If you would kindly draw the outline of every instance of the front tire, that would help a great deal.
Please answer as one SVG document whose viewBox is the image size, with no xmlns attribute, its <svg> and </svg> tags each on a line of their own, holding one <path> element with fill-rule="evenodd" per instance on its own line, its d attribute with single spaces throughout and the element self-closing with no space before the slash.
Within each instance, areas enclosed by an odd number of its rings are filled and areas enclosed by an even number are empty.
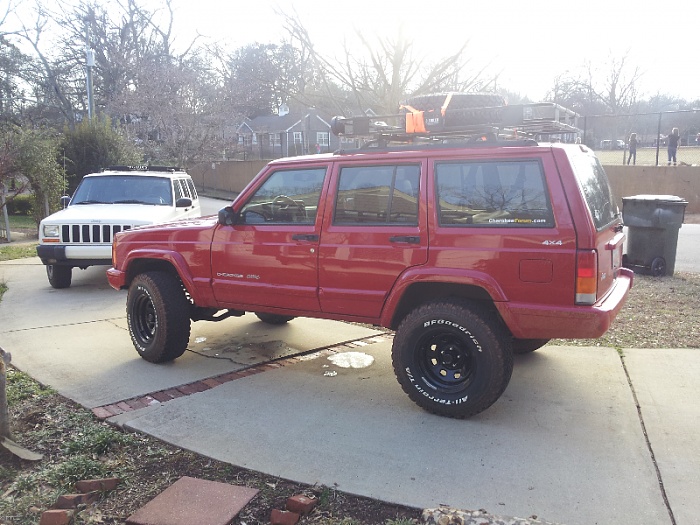
<svg viewBox="0 0 700 525">
<path fill-rule="evenodd" d="M 157 363 L 171 361 L 181 356 L 186 350 L 190 335 L 191 324 L 189 314 L 189 304 L 183 290 L 180 280 L 172 274 L 154 271 L 141 274 L 135 277 L 129 288 L 127 299 L 127 321 L 132 343 L 142 358 L 150 362 Z"/>
<path fill-rule="evenodd" d="M 392 349 L 392 358 L 395 374 L 404 391 L 419 406 L 432 413 L 453 418 L 465 418 L 484 411 L 498 399 L 508 385 L 513 370 L 513 357 L 509 341 L 502 326 L 493 315 L 480 312 L 474 305 L 458 300 L 446 300 L 426 304 L 415 309 L 404 319 L 397 330 Z"/>
<path fill-rule="evenodd" d="M 60 265 L 46 265 L 46 269 L 48 280 L 51 286 L 56 289 L 62 289 L 70 287 L 72 280 L 72 267 Z"/>
</svg>

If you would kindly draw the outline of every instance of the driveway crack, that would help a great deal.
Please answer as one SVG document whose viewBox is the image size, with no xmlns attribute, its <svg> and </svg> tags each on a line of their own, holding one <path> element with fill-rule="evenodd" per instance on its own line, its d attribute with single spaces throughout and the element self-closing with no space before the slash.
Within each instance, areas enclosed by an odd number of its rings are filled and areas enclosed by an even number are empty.
<svg viewBox="0 0 700 525">
<path fill-rule="evenodd" d="M 623 352 L 619 352 L 621 363 L 631 391 L 636 408 L 640 425 L 656 474 L 661 494 L 669 515 L 672 525 L 677 525 L 675 518 L 664 484 L 661 472 L 658 465 L 655 455 L 646 427 L 640 403 L 625 361 Z"/>
</svg>

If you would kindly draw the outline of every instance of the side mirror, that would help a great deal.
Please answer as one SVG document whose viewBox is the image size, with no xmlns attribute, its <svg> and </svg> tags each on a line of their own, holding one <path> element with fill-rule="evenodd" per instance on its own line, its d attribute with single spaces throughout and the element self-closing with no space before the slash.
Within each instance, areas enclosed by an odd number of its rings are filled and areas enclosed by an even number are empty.
<svg viewBox="0 0 700 525">
<path fill-rule="evenodd" d="M 227 206 L 219 210 L 218 215 L 218 224 L 225 226 L 231 226 L 235 224 L 237 216 L 232 207 L 231 206 Z"/>
<path fill-rule="evenodd" d="M 71 198 L 70 196 L 65 195 L 60 198 L 60 203 L 63 209 L 64 208 L 65 209 L 69 205 Z"/>
<path fill-rule="evenodd" d="M 183 208 L 192 206 L 192 199 L 183 197 L 179 198 L 176 202 L 176 208 Z"/>
</svg>

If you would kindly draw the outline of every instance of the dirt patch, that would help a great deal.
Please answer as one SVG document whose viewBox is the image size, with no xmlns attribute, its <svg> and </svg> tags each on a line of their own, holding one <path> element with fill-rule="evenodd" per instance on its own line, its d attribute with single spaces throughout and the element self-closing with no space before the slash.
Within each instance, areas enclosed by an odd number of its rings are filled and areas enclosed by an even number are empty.
<svg viewBox="0 0 700 525">
<path fill-rule="evenodd" d="M 635 274 L 634 285 L 622 310 L 607 333 L 598 340 L 555 340 L 549 344 L 562 345 L 591 346 L 605 346 L 619 348 L 700 348 L 700 274 L 678 272 L 672 277 L 654 277 Z"/>
<path fill-rule="evenodd" d="M 284 509 L 288 497 L 299 494 L 317 498 L 318 504 L 311 514 L 304 518 L 303 523 L 324 525 L 337 524 L 360 525 L 383 524 L 390 520 L 411 520 L 420 517 L 420 510 L 347 494 L 332 487 L 305 485 L 241 468 L 174 447 L 144 435 L 126 434 L 94 419 L 89 411 L 56 394 L 45 397 L 30 397 L 11 407 L 11 426 L 15 440 L 30 450 L 44 455 L 44 460 L 36 464 L 20 461 L 0 447 L 0 515 L 11 517 L 0 520 L 8 525 L 38 523 L 41 512 L 49 507 L 59 494 L 73 491 L 73 478 L 115 476 L 122 480 L 117 489 L 104 494 L 97 504 L 78 512 L 74 523 L 123 524 L 129 516 L 181 477 L 187 476 L 259 489 L 259 493 L 234 520 L 234 524 L 268 524 L 272 509 Z M 9 381 L 17 372 L 10 368 Z"/>
</svg>

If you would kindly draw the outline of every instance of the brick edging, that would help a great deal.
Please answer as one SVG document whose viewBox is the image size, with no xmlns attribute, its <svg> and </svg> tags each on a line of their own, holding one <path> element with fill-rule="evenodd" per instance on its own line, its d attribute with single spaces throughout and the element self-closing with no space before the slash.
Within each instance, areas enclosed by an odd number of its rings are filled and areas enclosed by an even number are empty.
<svg viewBox="0 0 700 525">
<path fill-rule="evenodd" d="M 264 372 L 277 369 L 294 364 L 327 356 L 350 349 L 361 348 L 375 343 L 384 342 L 393 338 L 393 334 L 382 334 L 352 341 L 326 348 L 317 349 L 304 353 L 282 358 L 248 367 L 234 372 L 227 372 L 216 376 L 153 392 L 114 403 L 92 408 L 93 415 L 102 420 L 118 415 L 155 405 L 159 405 L 183 397 L 205 391 L 225 383 Z"/>
</svg>

